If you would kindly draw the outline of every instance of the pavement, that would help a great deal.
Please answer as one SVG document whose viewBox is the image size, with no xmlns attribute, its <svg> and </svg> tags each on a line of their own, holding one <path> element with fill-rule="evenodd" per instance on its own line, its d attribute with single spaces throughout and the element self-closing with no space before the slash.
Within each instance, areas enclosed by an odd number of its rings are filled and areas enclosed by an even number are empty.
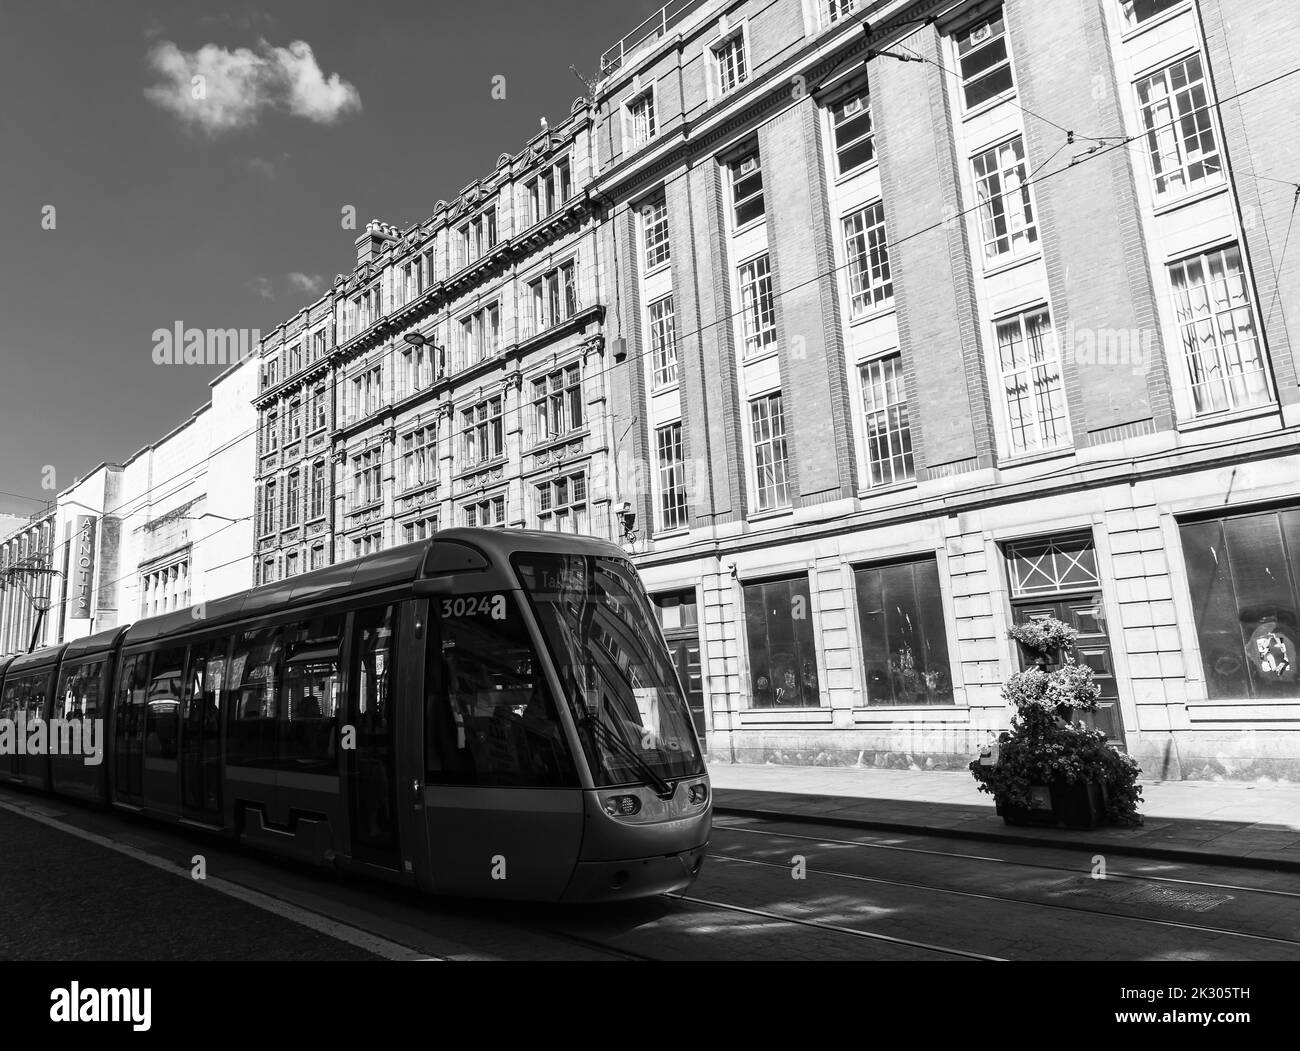
<svg viewBox="0 0 1300 1051">
<path fill-rule="evenodd" d="M 791 818 L 831 825 L 1056 847 L 1067 847 L 1170 860 L 1300 872 L 1300 784 L 1143 780 L 1142 825 L 1134 828 L 1105 825 L 1089 831 L 1009 826 L 996 813 L 992 796 L 979 792 L 970 772 L 893 770 L 870 767 L 816 767 L 730 763 L 714 759 L 709 764 L 716 813 L 771 818 Z"/>
</svg>

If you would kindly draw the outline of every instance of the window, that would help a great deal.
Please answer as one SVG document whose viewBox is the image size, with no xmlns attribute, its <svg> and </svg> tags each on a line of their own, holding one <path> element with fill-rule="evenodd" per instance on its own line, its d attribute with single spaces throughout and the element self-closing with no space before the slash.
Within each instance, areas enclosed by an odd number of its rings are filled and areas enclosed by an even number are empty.
<svg viewBox="0 0 1300 1051">
<path fill-rule="evenodd" d="M 262 506 L 261 533 L 265 535 L 274 532 L 276 527 L 276 482 L 269 481 L 264 485 Z"/>
<path fill-rule="evenodd" d="M 426 485 L 436 481 L 436 428 L 431 425 L 416 430 L 402 437 L 403 473 L 404 489 L 409 490 L 416 487 Z"/>
<path fill-rule="evenodd" d="M 493 303 L 470 314 L 460 321 L 462 367 L 467 367 L 487 359 L 499 351 L 500 339 L 500 313 L 499 304 Z"/>
<path fill-rule="evenodd" d="M 285 502 L 285 523 L 286 527 L 296 526 L 299 522 L 301 506 L 301 474 L 297 471 L 293 471 L 288 475 Z"/>
<path fill-rule="evenodd" d="M 295 442 L 301 439 L 303 422 L 302 413 L 302 404 L 300 399 L 295 399 L 290 402 L 288 413 L 288 419 L 289 441 Z"/>
<path fill-rule="evenodd" d="M 529 213 L 533 224 L 548 216 L 571 198 L 573 192 L 570 162 L 565 158 L 541 173 L 527 185 L 526 190 L 528 197 Z"/>
<path fill-rule="evenodd" d="M 497 244 L 497 221 L 495 205 L 460 228 L 461 252 L 462 265 L 468 265 L 486 255 Z"/>
<path fill-rule="evenodd" d="M 309 569 L 316 570 L 324 567 L 325 563 L 325 550 L 323 545 L 315 545 L 310 552 L 310 558 Z"/>
<path fill-rule="evenodd" d="M 308 407 L 309 421 L 308 425 L 311 431 L 323 429 L 327 424 L 326 390 L 325 384 L 321 383 L 312 388 L 309 397 Z"/>
<path fill-rule="evenodd" d="M 379 449 L 374 449 L 353 457 L 352 462 L 353 483 L 352 492 L 352 511 L 382 500 L 383 496 L 381 477 L 382 464 Z"/>
<path fill-rule="evenodd" d="M 717 72 L 717 81 L 720 93 L 724 95 L 734 90 L 746 82 L 748 77 L 743 31 L 737 30 L 712 49 Z"/>
<path fill-rule="evenodd" d="M 437 517 L 433 516 L 420 519 L 412 522 L 408 522 L 403 525 L 403 539 L 405 543 L 411 543 L 429 539 L 437 530 Z"/>
<path fill-rule="evenodd" d="M 141 617 L 152 617 L 190 605 L 189 562 L 186 558 L 178 563 L 150 570 L 142 574 L 140 579 Z"/>
<path fill-rule="evenodd" d="M 545 442 L 580 429 L 584 426 L 584 407 L 580 365 L 575 363 L 534 380 L 532 386 L 532 399 L 535 443 Z"/>
<path fill-rule="evenodd" d="M 469 602 L 435 602 L 426 660 L 426 780 L 428 784 L 521 787 L 565 787 L 578 785 L 577 775 L 546 678 L 514 596 L 506 596 L 503 620 L 470 614 L 457 616 L 457 607 L 475 609 L 485 596 L 469 596 Z"/>
<path fill-rule="evenodd" d="M 652 270 L 668 262 L 670 258 L 669 229 L 666 195 L 661 192 L 641 209 L 645 246 L 645 266 L 647 271 Z"/>
<path fill-rule="evenodd" d="M 654 93 L 652 89 L 645 92 L 628 103 L 627 110 L 628 129 L 631 148 L 636 149 L 646 145 L 655 135 L 657 130 Z"/>
<path fill-rule="evenodd" d="M 747 584 L 743 587 L 746 635 L 750 669 L 752 706 L 756 708 L 819 706 L 820 698 L 809 583 L 806 576 L 763 583 Z"/>
<path fill-rule="evenodd" d="M 1022 254 L 1038 242 L 1038 236 L 1027 178 L 1022 137 L 1018 137 L 975 156 L 973 166 L 985 263 L 991 262 L 1005 255 Z"/>
<path fill-rule="evenodd" d="M 659 491 L 658 495 L 659 525 L 661 530 L 668 531 L 686 527 L 688 520 L 688 509 L 682 431 L 682 424 L 678 422 L 656 430 L 656 445 Z"/>
<path fill-rule="evenodd" d="M 900 354 L 890 356 L 862 364 L 859 368 L 863 395 L 869 485 L 873 487 L 889 485 L 914 479 L 915 475 L 907 398 Z"/>
<path fill-rule="evenodd" d="M 295 576 L 298 571 L 298 559 L 299 557 L 297 552 L 288 552 L 285 557 L 285 579 Z"/>
<path fill-rule="evenodd" d="M 862 636 L 867 704 L 872 705 L 930 705 L 954 703 L 941 591 L 936 559 L 930 558 L 908 563 L 855 569 L 856 592 Z"/>
<path fill-rule="evenodd" d="M 352 557 L 357 558 L 377 552 L 382 549 L 382 541 L 380 533 L 371 533 L 352 539 Z"/>
<path fill-rule="evenodd" d="M 739 267 L 739 281 L 742 306 L 741 315 L 743 334 L 743 350 L 746 358 L 757 354 L 776 343 L 775 309 L 769 257 L 765 254 Z"/>
<path fill-rule="evenodd" d="M 337 776 L 338 766 L 334 753 L 336 729 L 342 705 L 342 685 L 340 648 L 344 625 L 343 615 L 318 616 L 289 626 L 284 631 L 283 672 L 283 702 L 279 709 L 277 754 L 280 764 L 299 773 Z"/>
<path fill-rule="evenodd" d="M 675 336 L 675 317 L 672 297 L 668 296 L 649 305 L 649 330 L 654 389 L 659 389 L 677 382 L 678 376 L 677 351 Z"/>
<path fill-rule="evenodd" d="M 312 341 L 312 361 L 316 361 L 325 356 L 326 350 L 326 331 L 322 329 L 313 334 Z"/>
<path fill-rule="evenodd" d="M 1300 609 L 1300 510 L 1289 508 L 1277 511 L 1180 524 L 1194 616 L 1208 694 L 1211 700 L 1300 698 L 1297 613 Z"/>
<path fill-rule="evenodd" d="M 581 534 L 588 533 L 587 487 L 585 472 L 548 480 L 535 486 L 538 529 Z"/>
<path fill-rule="evenodd" d="M 851 300 L 851 317 L 859 318 L 892 301 L 893 288 L 884 221 L 883 203 L 878 201 L 844 219 L 843 223 Z"/>
<path fill-rule="evenodd" d="M 1186 1 L 1184 0 L 1122 0 L 1121 7 L 1126 28 L 1135 28 L 1153 18 L 1159 14 Z"/>
<path fill-rule="evenodd" d="M 264 442 L 264 452 L 275 452 L 279 446 L 279 413 L 275 410 L 268 412 L 265 419 Z"/>
<path fill-rule="evenodd" d="M 1012 453 L 1021 453 L 1056 447 L 1070 440 L 1058 348 L 1047 310 L 1039 308 L 996 323 L 1001 383 L 1007 408 Z"/>
<path fill-rule="evenodd" d="M 462 440 L 463 470 L 488 462 L 504 455 L 503 398 L 499 395 L 462 411 Z"/>
<path fill-rule="evenodd" d="M 756 510 L 764 511 L 790 505 L 790 498 L 787 474 L 787 455 L 781 394 L 777 393 L 750 402 L 756 474 Z"/>
<path fill-rule="evenodd" d="M 831 107 L 831 122 L 838 175 L 844 175 L 870 162 L 874 157 L 874 143 L 873 124 L 868 95 L 864 91 L 850 96 Z"/>
<path fill-rule="evenodd" d="M 323 461 L 318 461 L 311 466 L 311 476 L 310 515 L 312 519 L 323 517 L 325 513 L 325 465 Z"/>
<path fill-rule="evenodd" d="M 226 762 L 231 765 L 269 767 L 275 764 L 277 749 L 276 741 L 282 683 L 283 629 L 276 627 L 245 631 L 236 636 L 230 667 L 233 696 L 229 713 Z"/>
<path fill-rule="evenodd" d="M 735 226 L 737 229 L 764 217 L 764 208 L 763 180 L 759 154 L 756 150 L 730 164 L 730 169 Z"/>
<path fill-rule="evenodd" d="M 1201 415 L 1266 404 L 1271 401 L 1267 373 L 1238 245 L 1232 245 L 1178 262 L 1169 267 L 1177 323 L 1181 334 L 1184 359 L 1192 389 L 1194 412 Z"/>
<path fill-rule="evenodd" d="M 463 510 L 466 527 L 474 527 L 503 526 L 505 522 L 505 496 L 496 496 L 466 505 Z"/>
<path fill-rule="evenodd" d="M 957 44 L 961 88 L 966 109 L 972 109 L 1011 90 L 1013 83 L 1003 12 L 1000 7 L 995 13 L 983 19 L 959 34 Z"/>
<path fill-rule="evenodd" d="M 1222 180 L 1223 172 L 1200 54 L 1189 57 L 1137 83 L 1138 101 L 1157 197 L 1175 196 Z"/>
<path fill-rule="evenodd" d="M 858 7 L 858 0 L 823 0 L 826 14 L 826 24 L 831 25 L 849 16 Z"/>
<path fill-rule="evenodd" d="M 578 311 L 575 262 L 570 261 L 544 275 L 530 285 L 532 308 L 531 328 L 527 335 L 533 335 L 572 317 Z"/>
<path fill-rule="evenodd" d="M 1078 536 L 1017 543 L 1009 547 L 1007 560 L 1012 597 L 1031 598 L 1078 590 L 1095 590 L 1101 587 L 1093 542 L 1089 533 Z"/>
<path fill-rule="evenodd" d="M 382 382 L 382 365 L 366 372 L 353 380 L 353 404 L 356 417 L 362 418 L 377 412 L 382 406 L 381 386 Z"/>
<path fill-rule="evenodd" d="M 262 561 L 261 576 L 261 583 L 265 584 L 275 580 L 275 558 L 269 558 Z"/>
<path fill-rule="evenodd" d="M 175 759 L 177 755 L 180 701 L 183 694 L 182 681 L 187 648 L 181 647 L 154 652 L 145 702 L 145 731 L 144 752 L 147 762 L 149 758 Z"/>
</svg>

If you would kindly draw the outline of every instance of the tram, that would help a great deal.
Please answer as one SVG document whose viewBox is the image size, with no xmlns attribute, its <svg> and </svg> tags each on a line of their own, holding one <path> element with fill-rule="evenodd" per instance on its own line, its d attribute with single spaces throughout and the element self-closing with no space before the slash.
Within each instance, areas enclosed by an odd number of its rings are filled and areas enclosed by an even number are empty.
<svg viewBox="0 0 1300 1051">
<path fill-rule="evenodd" d="M 226 834 L 247 845 L 444 894 L 503 899 L 575 902 L 616 901 L 684 890 L 700 872 L 711 828 L 712 799 L 700 744 L 656 617 L 635 570 L 618 547 L 596 539 L 522 530 L 448 529 L 432 537 L 0 663 L 0 718 L 13 726 L 58 720 L 63 737 L 80 728 L 83 754 L 0 754 L 0 781 Z M 86 761 L 100 727 L 101 762 Z"/>
</svg>

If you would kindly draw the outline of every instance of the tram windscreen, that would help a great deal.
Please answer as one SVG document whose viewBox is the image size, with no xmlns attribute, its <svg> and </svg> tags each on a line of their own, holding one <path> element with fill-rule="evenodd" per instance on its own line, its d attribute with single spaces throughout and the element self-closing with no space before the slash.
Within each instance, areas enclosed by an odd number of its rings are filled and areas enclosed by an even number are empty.
<svg viewBox="0 0 1300 1051">
<path fill-rule="evenodd" d="M 579 554 L 520 553 L 512 560 L 542 628 L 597 786 L 602 787 L 638 782 L 662 785 L 663 780 L 698 775 L 705 770 L 685 700 L 648 601 L 631 564 L 621 559 Z"/>
</svg>

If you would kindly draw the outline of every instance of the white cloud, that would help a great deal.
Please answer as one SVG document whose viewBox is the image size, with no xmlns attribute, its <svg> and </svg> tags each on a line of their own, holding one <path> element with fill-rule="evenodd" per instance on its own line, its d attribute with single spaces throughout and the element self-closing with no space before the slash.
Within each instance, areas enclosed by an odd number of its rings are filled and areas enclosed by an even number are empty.
<svg viewBox="0 0 1300 1051">
<path fill-rule="evenodd" d="M 253 278 L 252 287 L 259 296 L 270 301 L 274 299 L 273 286 L 271 281 L 267 277 L 258 275 Z"/>
<path fill-rule="evenodd" d="M 148 63 L 162 81 L 145 89 L 146 97 L 187 124 L 212 135 L 255 125 L 264 110 L 281 109 L 317 123 L 330 124 L 361 108 L 359 91 L 336 73 L 326 76 L 318 65 L 309 43 L 294 40 L 287 48 L 275 47 L 260 39 L 255 50 L 247 48 L 228 49 L 211 43 L 186 53 L 171 41 L 162 41 L 149 52 Z"/>
<path fill-rule="evenodd" d="M 310 275 L 300 272 L 292 272 L 287 275 L 290 285 L 296 290 L 310 294 L 315 294 L 323 287 L 325 279 L 321 274 Z"/>
</svg>

